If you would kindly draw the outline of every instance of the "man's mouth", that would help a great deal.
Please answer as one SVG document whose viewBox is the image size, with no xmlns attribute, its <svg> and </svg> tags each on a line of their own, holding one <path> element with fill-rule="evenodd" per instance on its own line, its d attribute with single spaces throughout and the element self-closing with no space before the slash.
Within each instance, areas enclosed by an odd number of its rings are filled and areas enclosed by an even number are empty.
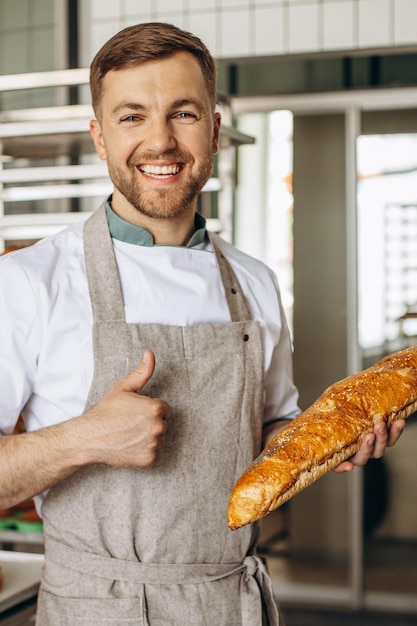
<svg viewBox="0 0 417 626">
<path fill-rule="evenodd" d="M 182 166 L 178 164 L 166 165 L 161 166 L 153 165 L 139 165 L 138 168 L 141 172 L 149 176 L 157 178 L 162 178 L 172 176 L 177 174 L 182 168 Z"/>
</svg>

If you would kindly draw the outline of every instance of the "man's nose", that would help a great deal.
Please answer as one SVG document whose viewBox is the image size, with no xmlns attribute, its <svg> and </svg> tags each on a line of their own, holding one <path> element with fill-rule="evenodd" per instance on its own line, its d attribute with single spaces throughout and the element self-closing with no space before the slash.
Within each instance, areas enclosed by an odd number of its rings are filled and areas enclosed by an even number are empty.
<svg viewBox="0 0 417 626">
<path fill-rule="evenodd" d="M 176 147 L 176 140 L 170 120 L 163 119 L 154 119 L 149 126 L 146 139 L 147 149 L 153 152 L 161 154 Z"/>
</svg>

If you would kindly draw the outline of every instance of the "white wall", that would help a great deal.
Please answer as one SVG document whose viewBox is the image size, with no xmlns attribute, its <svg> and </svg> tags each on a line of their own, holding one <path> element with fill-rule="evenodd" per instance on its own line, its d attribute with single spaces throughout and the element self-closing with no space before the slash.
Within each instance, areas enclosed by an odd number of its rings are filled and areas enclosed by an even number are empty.
<svg viewBox="0 0 417 626">
<path fill-rule="evenodd" d="M 63 40 L 61 31 L 63 14 L 63 0 L 0 0 L 0 74 L 12 74 L 60 69 L 65 66 L 65 52 L 60 44 Z"/>
<path fill-rule="evenodd" d="M 57 70 L 67 67 L 67 55 L 65 35 L 65 0 L 0 0 L 0 75 Z M 20 109 L 28 107 L 35 107 L 48 106 L 61 101 L 59 90 L 47 89 L 37 89 L 28 91 L 17 91 L 0 94 L 0 109 Z"/>
<path fill-rule="evenodd" d="M 85 46 L 82 55 L 82 63 L 88 66 L 96 50 L 114 33 L 125 26 L 142 21 L 158 20 L 170 22 L 193 32 L 202 38 L 218 59 L 302 53 L 412 46 L 417 45 L 417 0 L 175 0 L 90 0 L 82 3 L 82 9 L 85 13 L 84 24 L 88 25 L 89 34 L 84 39 Z"/>
</svg>

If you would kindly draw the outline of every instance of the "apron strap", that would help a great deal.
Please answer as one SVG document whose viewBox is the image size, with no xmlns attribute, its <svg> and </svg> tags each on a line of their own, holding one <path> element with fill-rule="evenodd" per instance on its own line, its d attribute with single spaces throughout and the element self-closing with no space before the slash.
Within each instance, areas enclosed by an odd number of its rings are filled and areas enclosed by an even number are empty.
<svg viewBox="0 0 417 626">
<path fill-rule="evenodd" d="M 93 320 L 98 321 L 115 321 L 124 322 L 125 318 L 123 297 L 118 269 L 109 232 L 105 209 L 105 202 L 86 220 L 84 227 L 84 251 L 87 275 L 93 312 Z M 99 276 L 101 280 L 94 280 L 94 276 Z"/>
<path fill-rule="evenodd" d="M 217 242 L 221 237 L 209 231 L 208 236 L 213 247 L 225 290 L 225 294 L 232 322 L 241 321 L 252 320 L 252 315 L 243 292 L 232 268 L 220 250 Z"/>
<path fill-rule="evenodd" d="M 262 599 L 264 603 L 269 626 L 285 626 L 280 617 L 276 603 L 275 603 L 271 579 L 269 575 L 264 561 L 260 557 L 253 555 L 246 557 L 243 563 L 245 567 L 241 580 L 242 625 L 259 623 L 259 615 L 262 615 Z"/>
<path fill-rule="evenodd" d="M 93 311 L 93 316 L 96 321 L 116 321 L 125 322 L 124 304 L 120 278 L 114 253 L 112 241 L 109 231 L 105 210 L 105 202 L 86 220 L 84 227 L 84 253 L 91 300 Z M 227 302 L 232 322 L 251 320 L 252 316 L 248 304 L 233 270 L 224 256 L 219 249 L 217 242 L 219 236 L 209 232 L 209 238 L 215 253 L 225 292 Z M 93 276 L 100 276 L 100 281 L 93 280 Z"/>
<path fill-rule="evenodd" d="M 172 584 L 196 584 L 207 583 L 234 575 L 242 574 L 240 587 L 242 620 L 242 626 L 253 626 L 261 623 L 260 618 L 262 614 L 262 598 L 264 602 L 268 618 L 268 626 L 283 626 L 274 600 L 272 583 L 263 560 L 257 556 L 251 555 L 246 557 L 242 563 L 232 564 L 182 564 L 146 563 L 124 560 L 77 550 L 50 538 L 48 538 L 48 548 L 53 550 L 48 559 L 53 559 L 80 573 L 116 580 L 126 581 L 141 584 L 165 585 Z"/>
<path fill-rule="evenodd" d="M 245 564 L 196 564 L 146 563 L 115 558 L 81 551 L 49 538 L 48 541 L 49 549 L 53 551 L 48 557 L 78 572 L 112 580 L 116 580 L 146 584 L 164 585 L 169 584 L 196 584 L 215 581 L 241 572 L 245 569 Z"/>
</svg>

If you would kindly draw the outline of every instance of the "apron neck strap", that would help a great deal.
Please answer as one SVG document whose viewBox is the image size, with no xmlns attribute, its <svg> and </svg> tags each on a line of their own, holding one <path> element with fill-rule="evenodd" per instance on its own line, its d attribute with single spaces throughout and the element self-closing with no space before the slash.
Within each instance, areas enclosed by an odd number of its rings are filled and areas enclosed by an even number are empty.
<svg viewBox="0 0 417 626">
<path fill-rule="evenodd" d="M 252 320 L 252 315 L 243 292 L 235 274 L 229 263 L 221 251 L 217 241 L 221 238 L 213 233 L 209 232 L 208 235 L 214 251 L 225 291 L 225 295 L 229 310 L 232 322 Z"/>
<path fill-rule="evenodd" d="M 125 321 L 124 304 L 120 279 L 105 211 L 104 202 L 86 221 L 84 225 L 84 251 L 86 268 L 94 319 L 98 321 Z M 225 292 L 227 302 L 232 322 L 243 321 L 253 319 L 251 313 L 242 290 L 233 270 L 221 251 L 217 243 L 219 236 L 209 232 L 209 238 L 215 253 Z"/>
<path fill-rule="evenodd" d="M 84 227 L 84 251 L 87 275 L 93 312 L 93 318 L 97 321 L 125 321 L 124 304 L 120 279 L 105 211 L 105 202 L 86 220 Z"/>
</svg>

